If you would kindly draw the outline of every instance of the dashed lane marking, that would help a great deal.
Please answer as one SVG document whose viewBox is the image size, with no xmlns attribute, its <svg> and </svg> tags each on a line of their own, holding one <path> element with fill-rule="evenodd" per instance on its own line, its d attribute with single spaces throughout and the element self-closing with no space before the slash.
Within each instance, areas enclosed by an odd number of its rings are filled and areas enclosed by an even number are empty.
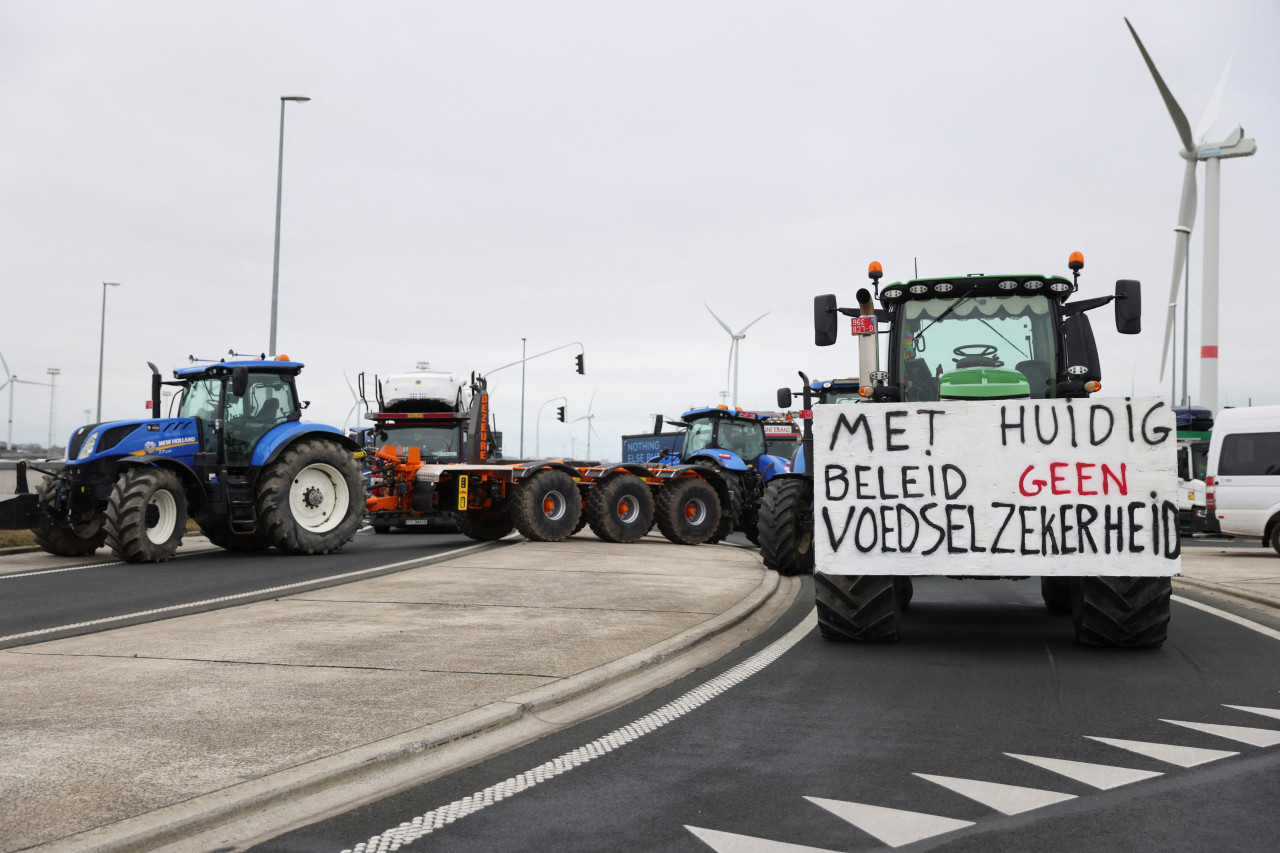
<svg viewBox="0 0 1280 853">
<path fill-rule="evenodd" d="M 1074 795 L 1057 792 L 972 779 L 914 773 L 918 777 L 935 783 L 1007 815 L 1019 814 L 1076 798 Z"/>
<path fill-rule="evenodd" d="M 124 561 L 109 562 L 50 569 L 0 575 L 0 581 L 51 574 L 124 565 Z"/>
<path fill-rule="evenodd" d="M 1214 735 L 1258 747 L 1268 747 L 1280 744 L 1280 731 L 1269 729 L 1261 729 L 1257 728 L 1162 719 L 1161 721 Z"/>
<path fill-rule="evenodd" d="M 1238 755 L 1238 752 L 1216 750 L 1167 744 L 1117 739 L 1094 736 L 1085 736 L 1090 739 L 1149 757 L 1153 759 L 1185 768 L 1190 768 L 1218 760 Z"/>
<path fill-rule="evenodd" d="M 600 757 L 680 718 L 762 670 L 795 645 L 816 626 L 816 610 L 811 612 L 784 636 L 748 659 L 656 710 L 585 745 L 466 797 L 427 812 L 344 850 L 343 853 L 384 853 L 421 838 L 443 827 Z"/>
<path fill-rule="evenodd" d="M 1125 785 L 1163 775 L 1159 772 L 1061 759 L 1005 753 L 1008 756 L 1026 762 L 1101 790 L 1108 790 Z"/>
<path fill-rule="evenodd" d="M 1181 596 L 1173 595 L 1171 600 L 1209 613 L 1255 631 L 1271 638 L 1280 640 L 1280 631 L 1260 624 L 1245 618 Z"/>
<path fill-rule="evenodd" d="M 718 853 L 838 853 L 827 849 L 770 840 L 685 825 L 686 829 Z"/>
<path fill-rule="evenodd" d="M 805 799 L 825 809 L 858 828 L 892 847 L 897 847 L 974 825 L 973 822 L 928 814 L 857 803 L 811 797 Z"/>
</svg>

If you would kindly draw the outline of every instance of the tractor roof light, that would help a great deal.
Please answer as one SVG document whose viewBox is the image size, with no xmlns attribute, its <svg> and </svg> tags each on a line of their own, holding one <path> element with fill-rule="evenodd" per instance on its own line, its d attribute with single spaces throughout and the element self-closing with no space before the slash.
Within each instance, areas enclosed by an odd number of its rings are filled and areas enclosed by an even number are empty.
<svg viewBox="0 0 1280 853">
<path fill-rule="evenodd" d="M 999 289 L 1008 291 L 1016 289 L 1020 284 L 1014 280 L 1003 280 L 998 283 L 998 287 Z"/>
<path fill-rule="evenodd" d="M 878 261 L 873 261 L 869 264 L 868 273 L 868 277 L 874 282 L 878 282 L 883 275 L 882 265 Z"/>
<path fill-rule="evenodd" d="M 940 293 L 947 293 L 953 290 L 953 285 L 949 282 L 939 282 L 934 285 L 935 292 Z"/>
<path fill-rule="evenodd" d="M 1071 284 L 1063 280 L 1053 282 L 1049 286 L 1050 290 L 1056 293 L 1063 293 L 1068 292 L 1072 289 Z"/>
<path fill-rule="evenodd" d="M 1083 255 L 1080 251 L 1075 251 L 1070 254 L 1068 265 L 1069 269 L 1076 271 L 1083 269 L 1084 263 Z"/>
<path fill-rule="evenodd" d="M 912 294 L 925 294 L 928 290 L 928 286 L 921 284 L 910 285 L 908 291 Z"/>
<path fill-rule="evenodd" d="M 1031 291 L 1036 291 L 1043 287 L 1044 283 L 1040 280 L 1032 279 L 1024 282 L 1023 285 L 1024 289 Z"/>
<path fill-rule="evenodd" d="M 883 302 L 896 302 L 902 300 L 905 294 L 899 285 L 895 285 L 880 294 Z"/>
</svg>

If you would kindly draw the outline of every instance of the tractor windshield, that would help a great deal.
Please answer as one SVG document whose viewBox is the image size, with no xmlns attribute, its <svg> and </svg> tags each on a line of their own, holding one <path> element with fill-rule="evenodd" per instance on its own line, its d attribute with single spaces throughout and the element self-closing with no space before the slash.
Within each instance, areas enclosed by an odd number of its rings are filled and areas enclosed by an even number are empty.
<svg viewBox="0 0 1280 853">
<path fill-rule="evenodd" d="M 178 417 L 187 418 L 194 418 L 205 425 L 211 425 L 215 417 L 222 386 L 222 379 L 205 378 L 191 381 L 183 389 L 179 406 Z"/>
<path fill-rule="evenodd" d="M 688 421 L 689 426 L 685 436 L 682 448 L 682 456 L 687 457 L 712 445 L 714 429 L 714 419 L 709 417 L 701 419 Z"/>
<path fill-rule="evenodd" d="M 1051 305 L 1047 295 L 979 295 L 965 298 L 912 300 L 901 305 L 903 323 L 897 337 L 897 351 L 891 354 L 907 401 L 938 400 L 938 380 L 944 373 L 974 367 L 988 367 L 1015 370 L 1027 378 L 1032 399 L 1052 396 L 1052 380 L 1056 372 L 1055 330 Z"/>
</svg>

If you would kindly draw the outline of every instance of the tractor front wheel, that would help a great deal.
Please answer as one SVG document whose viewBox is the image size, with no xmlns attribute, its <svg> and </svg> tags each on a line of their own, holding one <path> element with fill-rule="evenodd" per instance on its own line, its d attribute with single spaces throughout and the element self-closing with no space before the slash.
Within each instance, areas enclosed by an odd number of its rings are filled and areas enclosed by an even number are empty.
<svg viewBox="0 0 1280 853">
<path fill-rule="evenodd" d="M 812 481 L 799 479 L 775 479 L 766 486 L 759 513 L 759 544 L 765 566 L 785 576 L 812 574 L 815 562 L 813 536 L 813 492 Z"/>
<path fill-rule="evenodd" d="M 819 572 L 813 575 L 820 634 L 828 639 L 867 641 L 897 641 L 903 606 L 902 598 L 903 587 L 894 576 L 831 575 Z"/>
<path fill-rule="evenodd" d="M 585 513 L 592 530 L 598 538 L 607 542 L 626 543 L 634 542 L 645 536 L 653 523 L 654 511 L 654 501 L 649 488 L 641 479 L 633 474 L 623 472 L 613 475 L 599 485 L 593 486 L 587 495 Z"/>
<path fill-rule="evenodd" d="M 1081 578 L 1074 591 L 1072 605 L 1073 622 L 1077 641 L 1083 644 L 1129 648 L 1156 647 L 1162 645 L 1167 636 L 1172 590 L 1170 577 L 1104 577 L 1090 576 Z"/>
<path fill-rule="evenodd" d="M 361 472 L 352 454 L 335 442 L 321 439 L 306 439 L 298 442 L 281 453 L 277 460 L 263 471 L 257 487 L 257 506 L 260 524 L 265 530 L 268 541 L 279 550 L 293 554 L 327 554 L 338 550 L 354 537 L 360 525 L 364 507 L 359 498 L 363 493 Z"/>
<path fill-rule="evenodd" d="M 52 521 L 31 530 L 36 544 L 48 553 L 59 556 L 77 557 L 92 554 L 105 543 L 106 535 L 103 516 L 98 515 L 89 522 L 73 526 Z M 58 481 L 53 478 L 46 478 L 38 488 L 37 493 L 42 517 L 51 519 L 56 503 Z"/>
<path fill-rule="evenodd" d="M 571 535 L 581 520 L 582 502 L 577 486 L 568 474 L 558 469 L 542 469 L 517 485 L 511 500 L 511 515 L 517 530 L 529 540 L 551 542 L 560 541 Z"/>
<path fill-rule="evenodd" d="M 167 560 L 175 553 L 181 542 L 187 522 L 187 499 L 180 480 L 176 473 L 165 468 L 130 466 L 124 469 L 117 480 L 109 498 L 105 521 L 107 543 L 118 559 L 134 563 L 159 562 Z"/>
</svg>

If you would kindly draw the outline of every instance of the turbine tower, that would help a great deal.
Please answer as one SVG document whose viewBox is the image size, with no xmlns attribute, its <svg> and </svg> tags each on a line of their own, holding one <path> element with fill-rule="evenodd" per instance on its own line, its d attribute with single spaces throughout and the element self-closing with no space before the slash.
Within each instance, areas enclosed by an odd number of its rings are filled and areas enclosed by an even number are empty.
<svg viewBox="0 0 1280 853">
<path fill-rule="evenodd" d="M 1218 407 L 1218 307 L 1220 163 L 1222 159 L 1253 155 L 1257 149 L 1255 140 L 1245 137 L 1242 127 L 1238 126 L 1222 142 L 1208 143 L 1204 141 L 1217 117 L 1231 64 L 1229 60 L 1193 137 L 1185 115 L 1165 83 L 1129 20 L 1124 19 L 1167 107 L 1183 146 L 1180 154 L 1186 161 L 1178 220 L 1170 302 L 1162 350 L 1161 375 L 1163 380 L 1177 308 L 1177 293 L 1188 251 L 1190 234 L 1194 222 L 1197 197 L 1195 170 L 1199 161 L 1206 161 L 1205 223 L 1201 323 L 1200 385 L 1199 394 L 1201 404 L 1215 413 Z"/>
<path fill-rule="evenodd" d="M 730 406 L 737 408 L 738 390 L 738 352 L 739 342 L 744 338 L 747 329 L 771 312 L 766 312 L 749 323 L 736 333 L 704 303 L 708 311 L 719 324 L 731 336 L 731 341 L 728 364 L 732 371 L 732 400 Z"/>
</svg>

